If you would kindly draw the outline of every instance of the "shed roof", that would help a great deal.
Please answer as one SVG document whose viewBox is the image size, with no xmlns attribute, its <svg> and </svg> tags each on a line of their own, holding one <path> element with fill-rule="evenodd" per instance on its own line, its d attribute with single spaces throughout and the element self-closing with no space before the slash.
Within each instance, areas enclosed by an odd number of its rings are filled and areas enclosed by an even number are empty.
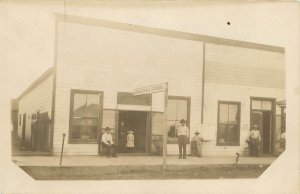
<svg viewBox="0 0 300 194">
<path fill-rule="evenodd" d="M 53 75 L 54 71 L 54 67 L 51 67 L 39 77 L 23 92 L 22 91 L 21 95 L 16 99 L 19 100 L 29 92 L 33 89 L 39 84 L 51 75 Z"/>
</svg>

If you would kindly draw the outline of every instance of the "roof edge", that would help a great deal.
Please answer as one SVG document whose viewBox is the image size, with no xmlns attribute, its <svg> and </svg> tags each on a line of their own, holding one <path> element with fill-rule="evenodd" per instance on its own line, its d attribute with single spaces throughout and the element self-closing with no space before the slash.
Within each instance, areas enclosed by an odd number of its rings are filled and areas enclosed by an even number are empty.
<svg viewBox="0 0 300 194">
<path fill-rule="evenodd" d="M 28 93 L 32 90 L 43 81 L 50 76 L 54 74 L 54 67 L 51 67 L 39 77 L 26 89 L 18 96 L 20 97 L 17 97 L 17 99 L 18 101 Z"/>
<path fill-rule="evenodd" d="M 285 53 L 285 48 L 283 47 L 256 43 L 244 41 L 229 39 L 222 38 L 211 36 L 206 35 L 187 32 L 172 30 L 165 29 L 154 27 L 145 26 L 127 23 L 123 23 L 119 22 L 85 17 L 72 15 L 65 15 L 57 13 L 56 16 L 56 22 L 66 22 L 77 23 L 85 25 L 90 25 L 121 30 L 130 31 L 140 33 L 149 34 L 168 37 L 182 39 L 198 41 L 222 45 L 234 46 L 248 48 L 270 51 L 272 52 Z"/>
</svg>

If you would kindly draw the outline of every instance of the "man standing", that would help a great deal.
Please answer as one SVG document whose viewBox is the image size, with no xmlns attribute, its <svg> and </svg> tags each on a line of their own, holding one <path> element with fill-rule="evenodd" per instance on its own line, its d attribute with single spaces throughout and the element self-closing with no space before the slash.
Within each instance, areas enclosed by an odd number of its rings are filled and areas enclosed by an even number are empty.
<svg viewBox="0 0 300 194">
<path fill-rule="evenodd" d="M 183 118 L 180 122 L 181 125 L 177 128 L 178 143 L 179 147 L 179 159 L 183 158 L 182 157 L 182 155 L 185 160 L 186 158 L 186 147 L 188 139 L 189 134 L 189 130 L 187 126 L 186 127 L 186 122 Z"/>
<path fill-rule="evenodd" d="M 258 152 L 260 141 L 261 141 L 260 132 L 258 128 L 258 125 L 253 125 L 253 127 L 250 132 L 249 135 L 249 142 L 250 152 L 250 156 L 258 156 Z"/>
<path fill-rule="evenodd" d="M 101 143 L 102 147 L 106 150 L 106 155 L 108 158 L 112 154 L 113 157 L 117 157 L 117 152 L 116 147 L 113 143 L 113 141 L 112 136 L 110 132 L 111 132 L 111 129 L 108 127 L 105 128 L 105 134 L 104 132 L 101 139 Z"/>
</svg>

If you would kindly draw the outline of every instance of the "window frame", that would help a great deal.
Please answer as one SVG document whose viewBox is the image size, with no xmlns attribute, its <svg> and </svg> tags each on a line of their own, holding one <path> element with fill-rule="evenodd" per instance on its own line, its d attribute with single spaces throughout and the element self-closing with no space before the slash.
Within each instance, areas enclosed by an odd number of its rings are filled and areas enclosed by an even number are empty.
<svg viewBox="0 0 300 194">
<path fill-rule="evenodd" d="M 22 126 L 22 114 L 20 112 L 19 117 L 19 124 L 18 122 L 19 126 Z"/>
<path fill-rule="evenodd" d="M 217 128 L 216 145 L 219 146 L 240 146 L 240 131 L 241 113 L 241 102 L 235 101 L 223 101 L 219 100 L 218 102 L 217 123 Z M 220 106 L 221 104 L 225 104 L 230 105 L 230 104 L 237 105 L 238 107 L 238 119 L 237 126 L 238 128 L 236 136 L 237 134 L 237 138 L 238 137 L 236 142 L 232 143 L 219 143 L 219 135 L 220 125 L 223 125 L 219 122 L 220 112 Z M 226 125 L 228 125 L 227 123 Z"/>
<path fill-rule="evenodd" d="M 137 96 L 134 96 L 134 94 L 130 92 L 117 92 L 117 104 L 127 105 L 144 106 L 152 106 L 152 95 L 150 94 L 145 94 Z M 140 97 L 146 99 L 146 101 L 149 101 L 148 104 L 130 103 L 124 103 L 123 99 L 122 98 L 124 97 Z"/>
<path fill-rule="evenodd" d="M 189 129 L 189 132 L 188 143 L 190 142 L 190 138 L 191 134 L 190 133 L 190 119 L 191 103 L 191 97 L 183 96 L 168 96 L 168 101 L 169 99 L 172 100 L 187 100 L 187 118 L 186 125 Z M 179 142 L 176 140 L 169 140 L 169 138 L 167 135 L 167 144 L 176 144 Z M 180 121 L 183 118 L 179 118 Z M 167 120 L 168 121 L 169 121 L 168 117 Z"/>
<path fill-rule="evenodd" d="M 68 143 L 71 144 L 97 144 L 98 142 L 99 135 L 101 132 L 102 127 L 103 111 L 103 103 L 104 93 L 103 91 L 87 90 L 71 89 L 70 96 L 70 103 L 69 122 L 69 126 Z M 76 139 L 76 140 L 71 137 L 72 131 L 73 112 L 74 104 L 74 94 L 99 94 L 100 98 L 99 99 L 99 107 L 97 127 L 97 135 L 96 140 L 88 140 Z"/>
</svg>

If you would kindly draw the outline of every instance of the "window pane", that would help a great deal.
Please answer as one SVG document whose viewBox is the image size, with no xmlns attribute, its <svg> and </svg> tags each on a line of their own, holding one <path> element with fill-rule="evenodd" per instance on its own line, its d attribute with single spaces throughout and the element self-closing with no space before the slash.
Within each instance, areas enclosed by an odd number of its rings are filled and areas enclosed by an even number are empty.
<svg viewBox="0 0 300 194">
<path fill-rule="evenodd" d="M 225 142 L 228 143 L 234 143 L 238 141 L 238 136 L 237 138 L 238 130 L 237 132 L 238 128 L 238 125 L 227 125 L 226 136 Z"/>
<path fill-rule="evenodd" d="M 228 122 L 231 123 L 238 123 L 238 105 L 233 104 L 229 104 L 229 118 Z"/>
<path fill-rule="evenodd" d="M 86 134 L 85 134 L 88 139 L 97 139 L 98 122 L 98 119 L 86 119 Z"/>
<path fill-rule="evenodd" d="M 272 110 L 272 102 L 270 101 L 262 101 L 262 110 Z"/>
<path fill-rule="evenodd" d="M 228 123 L 228 104 L 220 104 L 219 107 L 220 105 L 219 110 L 219 123 Z"/>
<path fill-rule="evenodd" d="M 74 96 L 73 113 L 73 117 L 83 117 L 85 114 L 86 100 L 86 96 L 85 94 L 81 94 L 75 93 Z"/>
<path fill-rule="evenodd" d="M 172 143 L 177 142 L 177 134 L 176 130 L 179 125 L 180 127 L 180 120 L 183 119 L 187 120 L 188 118 L 188 100 L 182 99 L 168 99 L 168 119 L 167 123 L 168 137 L 168 143 Z"/>
<path fill-rule="evenodd" d="M 226 125 L 225 124 L 221 124 L 219 125 L 218 134 L 218 143 L 225 143 L 226 135 Z"/>
<path fill-rule="evenodd" d="M 230 103 L 226 104 L 224 101 L 223 103 L 219 104 L 219 118 L 217 138 L 217 142 L 220 144 L 228 144 L 226 145 L 238 144 L 239 140 L 239 135 L 238 137 L 239 131 L 239 104 L 235 103 Z"/>
<path fill-rule="evenodd" d="M 259 100 L 252 100 L 252 109 L 256 109 L 260 110 L 262 108 L 261 105 L 261 101 Z"/>
<path fill-rule="evenodd" d="M 82 140 L 86 140 L 97 139 L 98 121 L 98 119 L 91 119 L 79 118 L 81 119 L 76 118 L 72 120 L 72 130 L 71 135 L 72 139 L 77 139 L 77 140 L 81 139 Z"/>
<path fill-rule="evenodd" d="M 71 135 L 72 139 L 81 139 L 81 135 L 84 134 L 85 134 L 85 123 L 84 119 L 73 119 L 72 122 L 72 126 Z"/>
<path fill-rule="evenodd" d="M 179 120 L 183 119 L 187 120 L 187 114 L 188 104 L 187 100 L 178 100 L 178 105 L 177 120 Z"/>
<path fill-rule="evenodd" d="M 142 95 L 134 96 L 134 95 L 130 93 L 126 93 L 118 92 L 117 103 L 120 104 L 137 105 L 151 106 L 151 94 Z"/>
<path fill-rule="evenodd" d="M 85 112 L 85 116 L 88 117 L 98 117 L 99 109 L 99 95 L 97 94 L 87 94 L 87 104 Z"/>
<path fill-rule="evenodd" d="M 178 122 L 175 123 L 175 121 L 168 121 L 167 124 L 168 133 L 168 137 L 174 137 L 178 136 L 176 135 L 176 131 L 178 124 Z"/>
<path fill-rule="evenodd" d="M 168 120 L 176 120 L 177 106 L 177 100 L 170 99 L 169 98 L 168 103 L 167 112 L 168 110 L 167 114 Z"/>
<path fill-rule="evenodd" d="M 222 124 L 220 124 L 219 127 L 218 139 L 218 143 L 227 143 L 231 144 L 239 142 L 238 141 L 238 125 Z"/>
<path fill-rule="evenodd" d="M 75 93 L 74 96 L 74 100 L 73 117 L 98 117 L 99 109 L 99 104 L 100 98 L 98 94 L 87 94 Z"/>
</svg>

